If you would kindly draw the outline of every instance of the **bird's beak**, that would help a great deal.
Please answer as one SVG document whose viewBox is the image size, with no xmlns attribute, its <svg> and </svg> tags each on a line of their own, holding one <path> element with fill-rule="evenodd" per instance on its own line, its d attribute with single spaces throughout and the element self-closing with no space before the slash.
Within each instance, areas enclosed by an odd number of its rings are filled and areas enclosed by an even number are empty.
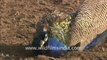
<svg viewBox="0 0 107 60">
<path fill-rule="evenodd" d="M 42 41 L 40 43 L 41 46 L 39 47 L 44 47 L 42 46 L 46 43 L 43 41 Z"/>
<path fill-rule="evenodd" d="M 42 48 L 43 46 L 47 41 L 48 39 L 48 37 L 46 33 L 44 40 L 43 41 L 42 39 L 40 44 Z"/>
</svg>

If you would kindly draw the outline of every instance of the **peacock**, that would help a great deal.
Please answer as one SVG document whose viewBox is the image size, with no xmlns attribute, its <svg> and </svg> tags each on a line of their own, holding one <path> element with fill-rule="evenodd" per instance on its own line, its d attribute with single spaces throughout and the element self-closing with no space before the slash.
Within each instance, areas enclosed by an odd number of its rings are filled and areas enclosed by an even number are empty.
<svg viewBox="0 0 107 60">
<path fill-rule="evenodd" d="M 41 24 L 43 25 L 43 27 L 41 31 L 39 32 L 37 38 L 36 36 L 32 43 L 33 46 L 38 48 L 41 47 L 41 48 L 44 47 L 48 47 L 48 49 L 47 49 L 50 56 L 58 57 L 64 55 L 64 53 L 67 53 L 67 44 L 66 46 L 68 38 L 70 35 L 69 30 L 69 26 L 71 22 L 71 20 L 72 20 L 70 16 L 69 17 L 63 20 L 55 20 L 54 23 L 53 20 L 51 20 L 53 18 L 48 17 L 48 18 L 43 20 Z M 34 50 L 34 54 L 37 55 L 42 54 L 42 51 L 44 50 Z M 50 15 L 49 15 L 47 16 L 52 16 Z M 50 25 L 49 23 L 50 23 L 52 24 Z M 49 21 L 52 21 L 53 22 L 51 22 Z"/>
<path fill-rule="evenodd" d="M 79 43 L 74 46 L 67 46 L 67 42 L 68 42 L 72 33 L 71 33 L 69 28 L 70 26 L 71 24 L 72 26 L 72 17 L 70 16 L 65 19 L 61 20 L 56 20 L 53 22 L 54 21 L 50 19 L 53 19 L 49 17 L 49 18 L 45 20 L 46 21 L 42 23 L 43 25 L 42 31 L 40 32 L 39 33 L 39 34 L 36 39 L 34 39 L 33 43 L 32 43 L 34 47 L 42 47 L 40 48 L 44 47 L 48 47 L 46 53 L 50 54 L 48 55 L 50 56 L 57 57 L 62 56 L 69 51 L 76 51 L 71 49 L 73 48 L 71 47 L 79 47 L 81 43 Z M 95 47 L 99 41 L 99 39 L 95 38 L 97 39 L 94 39 L 89 45 L 88 43 L 84 50 L 90 49 L 91 47 Z M 42 50 L 37 50 L 35 51 L 34 51 L 36 55 L 42 54 L 44 50 L 40 51 Z M 51 16 L 50 14 L 49 16 Z M 50 23 L 52 24 L 49 24 Z"/>
</svg>

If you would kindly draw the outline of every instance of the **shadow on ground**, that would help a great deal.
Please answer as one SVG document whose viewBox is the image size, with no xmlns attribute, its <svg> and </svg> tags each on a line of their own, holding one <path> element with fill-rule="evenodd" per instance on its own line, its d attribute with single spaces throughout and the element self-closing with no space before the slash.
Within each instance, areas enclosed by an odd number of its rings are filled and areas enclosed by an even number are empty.
<svg viewBox="0 0 107 60">
<path fill-rule="evenodd" d="M 31 45 L 21 46 L 23 45 L 17 45 L 19 46 L 15 45 L 17 46 L 12 45 L 12 46 L 4 44 L 0 44 L 0 51 L 1 49 L 0 53 L 4 53 L 2 54 L 11 56 L 24 57 L 30 57 L 34 56 L 33 53 L 33 51 L 31 50 L 26 50 L 25 47 L 31 47 Z"/>
</svg>

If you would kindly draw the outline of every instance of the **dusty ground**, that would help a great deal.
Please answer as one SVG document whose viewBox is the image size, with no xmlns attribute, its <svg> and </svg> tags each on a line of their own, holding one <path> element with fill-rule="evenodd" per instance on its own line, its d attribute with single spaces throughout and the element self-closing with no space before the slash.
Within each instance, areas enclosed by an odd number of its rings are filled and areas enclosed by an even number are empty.
<svg viewBox="0 0 107 60">
<path fill-rule="evenodd" d="M 32 53 L 32 51 L 27 51 L 23 48 L 26 46 L 30 46 L 31 43 L 33 39 L 35 33 L 37 32 L 38 22 L 40 22 L 40 20 L 42 20 L 43 15 L 47 13 L 47 12 L 51 12 L 52 13 L 56 11 L 61 12 L 63 12 L 65 14 L 75 13 L 77 10 L 80 4 L 80 1 L 78 0 L 47 0 L 16 0 L 0 0 L 0 60 L 31 60 L 37 59 L 38 60 L 54 60 L 54 58 L 46 56 L 41 56 L 35 57 Z M 65 57 L 56 58 L 56 60 L 106 60 L 107 58 L 107 38 L 106 40 L 103 44 L 96 48 L 85 52 L 68 52 Z"/>
</svg>

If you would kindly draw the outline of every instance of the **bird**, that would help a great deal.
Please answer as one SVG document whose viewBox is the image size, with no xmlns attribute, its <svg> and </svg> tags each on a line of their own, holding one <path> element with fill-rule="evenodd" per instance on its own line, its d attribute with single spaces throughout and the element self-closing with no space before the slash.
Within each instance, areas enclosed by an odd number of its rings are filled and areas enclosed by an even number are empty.
<svg viewBox="0 0 107 60">
<path fill-rule="evenodd" d="M 67 53 L 67 49 L 68 51 L 67 47 L 68 48 L 66 44 L 67 39 L 68 41 L 69 33 L 69 26 L 71 21 L 71 17 L 68 17 L 68 18 L 61 21 L 56 20 L 53 22 L 51 23 L 53 24 L 48 25 L 50 24 L 47 24 L 51 22 L 49 21 L 50 22 L 46 21 L 48 19 L 45 19 L 45 23 L 43 20 L 42 26 L 43 24 L 42 31 L 38 33 L 38 35 L 34 40 L 32 43 L 33 46 L 39 48 L 37 47 L 42 47 L 40 48 L 44 47 L 48 47 L 47 50 L 47 51 L 44 50 L 40 51 L 42 50 L 34 50 L 34 54 L 37 55 L 44 53 L 41 51 L 44 51 L 45 51 L 46 54 L 53 57 L 57 57 L 62 56 L 66 53 Z"/>
</svg>

